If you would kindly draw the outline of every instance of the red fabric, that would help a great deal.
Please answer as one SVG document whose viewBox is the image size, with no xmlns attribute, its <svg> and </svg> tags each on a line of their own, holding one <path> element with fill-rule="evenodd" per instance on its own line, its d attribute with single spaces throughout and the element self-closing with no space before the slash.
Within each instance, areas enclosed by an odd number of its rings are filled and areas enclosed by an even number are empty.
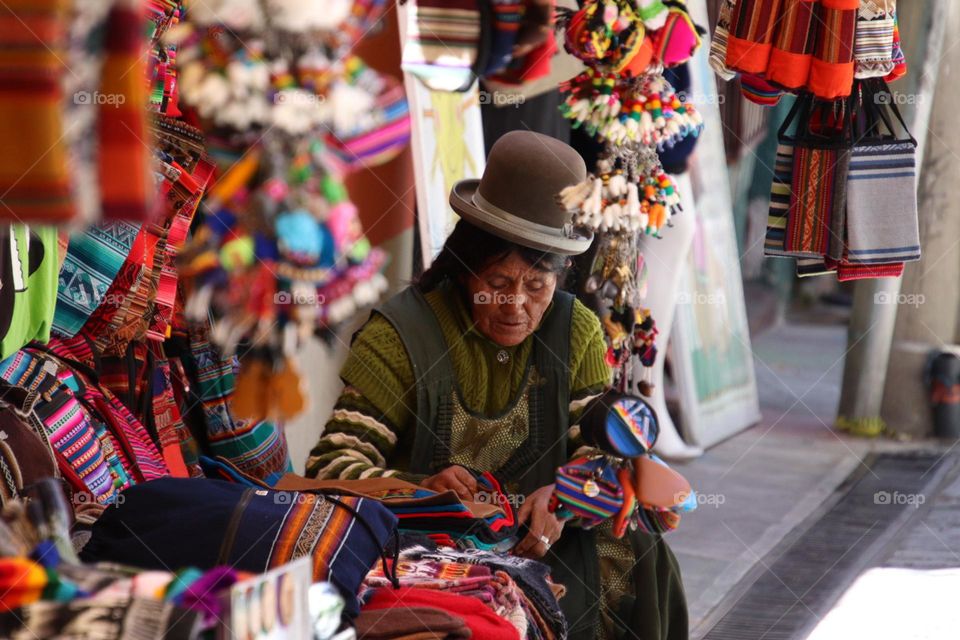
<svg viewBox="0 0 960 640">
<path fill-rule="evenodd" d="M 403 607 L 431 607 L 443 610 L 463 620 L 471 630 L 474 638 L 481 638 L 485 640 L 519 640 L 519 634 L 515 627 L 505 619 L 498 616 L 485 605 L 473 597 L 449 594 L 433 589 L 405 587 L 398 590 L 390 588 L 377 588 L 367 604 L 361 608 L 365 611 Z"/>
<path fill-rule="evenodd" d="M 894 277 L 900 277 L 903 273 L 904 267 L 904 263 L 865 264 L 852 264 L 843 262 L 839 262 L 827 259 L 825 263 L 827 267 L 837 269 L 837 280 L 841 282 L 868 279 Z"/>
<path fill-rule="evenodd" d="M 550 73 L 552 58 L 558 50 L 554 34 L 551 30 L 544 42 L 533 49 L 521 61 L 513 60 L 509 66 L 501 72 L 491 76 L 491 80 L 507 84 L 518 85 L 542 78 Z"/>
</svg>

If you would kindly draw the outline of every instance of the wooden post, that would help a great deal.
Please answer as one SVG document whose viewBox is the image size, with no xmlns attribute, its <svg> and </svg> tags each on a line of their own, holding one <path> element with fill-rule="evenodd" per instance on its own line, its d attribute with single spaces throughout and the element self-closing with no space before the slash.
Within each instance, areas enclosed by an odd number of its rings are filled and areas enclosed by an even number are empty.
<svg viewBox="0 0 960 640">
<path fill-rule="evenodd" d="M 848 332 L 848 338 L 837 424 L 856 433 L 875 434 L 883 430 L 882 407 L 886 418 L 884 398 L 888 377 L 888 363 L 895 365 L 902 354 L 890 351 L 898 321 L 898 306 L 895 302 L 906 298 L 900 295 L 902 291 L 911 292 L 916 285 L 912 282 L 902 288 L 901 279 L 860 280 L 854 287 L 854 301 Z M 931 112 L 935 102 L 944 112 L 941 117 L 956 113 L 956 102 L 949 104 L 958 94 L 958 90 L 947 88 L 938 76 L 942 59 L 945 67 L 951 59 L 960 61 L 960 51 L 950 51 L 953 47 L 945 41 L 949 13 L 951 26 L 956 20 L 956 3 L 948 0 L 915 0 L 898 3 L 898 15 L 909 68 L 908 76 L 891 85 L 891 89 L 901 100 L 899 106 L 919 143 L 917 158 L 924 158 Z M 924 233 L 929 212 L 920 204 L 921 243 L 925 252 L 920 268 L 933 262 Z M 899 431 L 902 427 L 898 414 L 892 426 Z M 926 184 L 922 177 L 927 168 L 925 163 L 921 168 L 921 185 Z M 890 378 L 895 380 L 904 373 L 897 366 L 897 373 Z M 908 276 L 916 266 L 907 266 Z M 942 128 L 935 135 L 946 134 Z M 914 402 L 922 401 L 918 395 Z"/>
</svg>

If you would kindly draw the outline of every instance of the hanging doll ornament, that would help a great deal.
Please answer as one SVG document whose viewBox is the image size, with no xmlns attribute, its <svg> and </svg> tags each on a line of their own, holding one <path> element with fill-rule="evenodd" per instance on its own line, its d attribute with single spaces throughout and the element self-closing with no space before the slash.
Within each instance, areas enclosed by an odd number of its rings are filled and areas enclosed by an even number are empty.
<svg viewBox="0 0 960 640">
<path fill-rule="evenodd" d="M 584 182 L 566 188 L 560 193 L 561 202 L 566 209 L 573 212 L 573 223 L 600 233 L 634 234 L 641 233 L 658 236 L 661 228 L 666 225 L 673 213 L 680 210 L 680 200 L 672 180 L 663 171 L 655 151 L 648 147 L 617 147 L 609 144 L 605 155 L 597 161 L 597 175 L 589 175 Z"/>
<path fill-rule="evenodd" d="M 688 136 L 698 136 L 703 126 L 702 115 L 690 104 L 686 103 L 660 73 L 647 74 L 638 79 L 622 77 L 616 73 L 589 68 L 560 87 L 567 94 L 561 108 L 563 115 L 573 121 L 574 128 L 583 127 L 590 135 L 618 145 L 633 142 L 655 146 L 661 150 L 672 147 Z"/>
<path fill-rule="evenodd" d="M 639 309 L 636 314 L 636 322 L 634 326 L 633 341 L 633 354 L 636 355 L 643 368 L 640 380 L 636 381 L 641 394 L 649 398 L 653 390 L 653 368 L 658 352 L 655 342 L 659 331 L 649 309 Z"/>
</svg>

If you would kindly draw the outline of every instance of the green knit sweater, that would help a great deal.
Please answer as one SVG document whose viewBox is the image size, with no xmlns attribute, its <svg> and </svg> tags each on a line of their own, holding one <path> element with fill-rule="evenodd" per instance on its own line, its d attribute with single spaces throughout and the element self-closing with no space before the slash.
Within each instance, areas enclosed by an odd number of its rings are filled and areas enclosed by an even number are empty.
<svg viewBox="0 0 960 640">
<path fill-rule="evenodd" d="M 415 381 L 410 361 L 399 335 L 390 323 L 379 314 L 373 314 L 357 335 L 341 374 L 345 387 L 319 441 L 307 461 L 307 475 L 325 478 L 352 478 L 395 475 L 417 482 L 424 477 L 406 473 L 413 438 L 416 407 Z M 464 403 L 471 411 L 485 415 L 494 415 L 503 411 L 520 390 L 533 343 L 532 335 L 515 347 L 501 347 L 478 332 L 464 304 L 451 289 L 438 289 L 425 295 L 437 318 L 449 353 Z M 596 316 L 578 301 L 574 302 L 570 332 L 570 369 L 571 425 L 587 401 L 609 383 L 611 372 L 605 361 L 605 345 L 601 326 Z M 579 444 L 575 427 L 571 432 L 571 451 Z"/>
</svg>

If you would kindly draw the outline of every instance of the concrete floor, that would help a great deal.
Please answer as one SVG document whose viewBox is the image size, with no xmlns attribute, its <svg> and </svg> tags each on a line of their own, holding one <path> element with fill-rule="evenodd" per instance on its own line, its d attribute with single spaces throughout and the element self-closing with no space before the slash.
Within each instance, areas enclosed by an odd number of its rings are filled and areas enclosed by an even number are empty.
<svg viewBox="0 0 960 640">
<path fill-rule="evenodd" d="M 667 538 L 681 565 L 690 610 L 692 638 L 702 638 L 732 605 L 742 581 L 796 527 L 818 510 L 870 452 L 938 447 L 947 455 L 960 455 L 937 442 L 905 443 L 847 437 L 831 428 L 838 404 L 846 339 L 845 325 L 783 325 L 772 328 L 752 339 L 762 416 L 761 423 L 708 450 L 702 457 L 691 462 L 675 464 L 703 497 L 697 510 L 685 516 L 679 528 Z M 916 515 L 872 565 L 929 569 L 960 566 L 960 471 L 948 478 L 942 489 Z"/>
<path fill-rule="evenodd" d="M 788 532 L 810 515 L 860 463 L 874 443 L 847 437 L 831 429 L 839 396 L 846 336 L 844 327 L 783 325 L 770 329 L 752 340 L 762 416 L 761 423 L 708 450 L 700 459 L 676 465 L 702 496 L 700 508 L 684 517 L 680 527 L 667 538 L 681 565 L 690 609 L 693 637 L 700 637 L 722 612 L 715 609 L 753 566 L 780 542 Z"/>
</svg>

